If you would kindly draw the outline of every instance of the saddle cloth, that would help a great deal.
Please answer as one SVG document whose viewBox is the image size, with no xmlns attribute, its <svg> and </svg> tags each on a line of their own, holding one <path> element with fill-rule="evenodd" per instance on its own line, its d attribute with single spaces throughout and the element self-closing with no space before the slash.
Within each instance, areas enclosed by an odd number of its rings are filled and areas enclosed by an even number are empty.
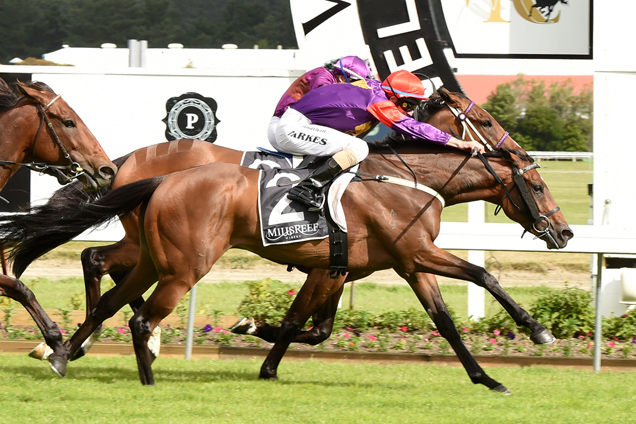
<svg viewBox="0 0 636 424">
<path fill-rule="evenodd" d="M 264 246 L 284 244 L 310 240 L 323 239 L 328 236 L 327 224 L 324 216 L 317 212 L 310 212 L 307 206 L 287 198 L 287 194 L 293 184 L 307 177 L 311 171 L 304 169 L 279 169 L 260 170 L 258 202 L 262 241 Z M 351 173 L 343 173 L 329 187 L 326 204 L 333 219 L 342 230 L 346 233 L 346 220 L 340 200 L 348 184 L 355 175 Z"/>
</svg>

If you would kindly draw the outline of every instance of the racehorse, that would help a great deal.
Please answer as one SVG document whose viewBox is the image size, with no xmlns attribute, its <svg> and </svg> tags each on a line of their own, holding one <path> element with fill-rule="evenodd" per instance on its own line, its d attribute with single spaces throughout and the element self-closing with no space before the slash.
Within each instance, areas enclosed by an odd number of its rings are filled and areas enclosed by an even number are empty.
<svg viewBox="0 0 636 424">
<path fill-rule="evenodd" d="M 261 378 L 272 378 L 285 349 L 304 323 L 325 299 L 341 288 L 344 277 L 325 285 L 324 272 L 329 266 L 328 240 L 263 247 L 255 202 L 259 172 L 234 165 L 218 163 L 134 183 L 113 191 L 93 203 L 81 205 L 77 220 L 68 216 L 67 221 L 79 232 L 143 205 L 140 216 L 141 243 L 143 247 L 137 264 L 118 286 L 106 293 L 84 323 L 66 344 L 69 350 L 65 355 L 52 354 L 48 360 L 64 376 L 67 361 L 97 326 L 126 303 L 137 298 L 158 280 L 157 288 L 129 321 L 142 384 L 155 384 L 151 366 L 152 359 L 146 343 L 152 329 L 174 308 L 181 297 L 204 275 L 227 249 L 234 247 L 249 250 L 275 262 L 297 266 L 300 270 L 310 270 L 308 281 L 299 293 L 283 323 L 280 336 L 261 369 Z M 355 279 L 381 269 L 393 268 L 410 284 L 444 336 L 455 350 L 472 380 L 496 391 L 509 392 L 506 387 L 486 375 L 463 344 L 441 298 L 437 284 L 426 274 L 434 274 L 471 281 L 488 289 L 506 308 L 518 324 L 528 327 L 538 340 L 546 337 L 547 330 L 533 319 L 510 298 L 489 273 L 438 248 L 433 243 L 438 233 L 442 204 L 435 195 L 367 178 L 350 186 L 342 199 L 347 215 L 350 261 L 348 278 Z M 535 235 L 544 239 L 549 248 L 562 248 L 573 235 L 530 158 L 523 153 L 500 149 L 488 155 L 488 170 L 479 159 L 451 149 L 431 147 L 421 143 L 410 143 L 396 149 L 412 170 L 407 169 L 386 150 L 372 153 L 361 165 L 362 175 L 394 175 L 407 180 L 411 171 L 434 190 L 449 204 L 480 199 L 499 204 L 507 215 Z M 541 212 L 538 220 L 529 211 L 535 208 Z"/>
<path fill-rule="evenodd" d="M 142 148 L 116 161 L 120 168 L 111 188 L 116 188 L 142 179 L 165 174 L 213 162 L 241 163 L 244 152 L 217 146 L 198 140 L 178 140 Z M 484 140 L 493 140 L 493 147 L 500 141 L 501 146 L 516 149 L 521 148 L 505 136 L 505 132 L 491 116 L 463 95 L 440 88 L 418 112 L 419 118 L 441 129 L 473 137 L 480 137 Z M 76 212 L 78 205 L 91 199 L 78 187 L 70 185 L 55 193 L 46 205 L 40 206 L 30 214 L 31 218 L 42 223 L 38 231 L 31 231 L 27 234 L 8 234 L 10 238 L 16 240 L 11 253 L 14 273 L 19 277 L 33 260 L 67 240 L 63 238 L 53 241 L 49 237 L 50 232 L 55 231 L 60 218 Z M 81 255 L 85 284 L 87 312 L 93 309 L 100 298 L 100 280 L 107 272 L 117 284 L 136 264 L 139 253 L 139 237 L 137 215 L 134 211 L 120 219 L 126 232 L 124 238 L 113 245 L 87 248 Z M 319 332 L 319 337 L 324 338 L 330 336 L 317 322 L 312 332 Z M 131 304 L 134 310 L 143 303 L 143 299 L 138 299 Z M 84 355 L 88 343 L 78 355 Z"/>
<path fill-rule="evenodd" d="M 77 179 L 85 190 L 90 191 L 109 186 L 115 176 L 117 168 L 110 160 L 96 139 L 73 109 L 58 95 L 45 84 L 40 82 L 15 83 L 18 94 L 0 77 L 0 160 L 0 190 L 4 187 L 13 174 L 22 166 L 55 176 L 62 185 Z M 58 328 L 40 306 L 31 290 L 20 281 L 6 275 L 0 275 L 0 295 L 9 297 L 21 303 L 27 310 L 42 332 L 48 345 L 55 348 L 61 348 L 62 338 Z"/>
</svg>

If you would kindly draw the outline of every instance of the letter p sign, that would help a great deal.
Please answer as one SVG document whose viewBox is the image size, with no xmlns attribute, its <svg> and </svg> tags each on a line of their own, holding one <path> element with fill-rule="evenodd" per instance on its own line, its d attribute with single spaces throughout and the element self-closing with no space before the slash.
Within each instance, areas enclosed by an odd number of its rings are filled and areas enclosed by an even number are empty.
<svg viewBox="0 0 636 424">
<path fill-rule="evenodd" d="M 186 113 L 186 129 L 194 129 L 194 126 L 193 126 L 199 119 L 198 114 Z"/>
</svg>

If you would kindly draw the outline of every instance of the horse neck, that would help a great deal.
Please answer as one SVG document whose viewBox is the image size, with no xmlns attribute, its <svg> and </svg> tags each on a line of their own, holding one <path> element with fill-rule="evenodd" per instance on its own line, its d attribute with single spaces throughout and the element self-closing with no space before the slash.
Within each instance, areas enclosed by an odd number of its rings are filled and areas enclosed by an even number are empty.
<svg viewBox="0 0 636 424">
<path fill-rule="evenodd" d="M 489 172 L 479 158 L 469 157 L 465 154 L 452 152 L 447 149 L 432 149 L 424 153 L 401 154 L 402 159 L 408 164 L 417 177 L 418 183 L 425 185 L 435 190 L 443 196 L 448 206 L 456 204 L 480 200 L 497 203 L 504 194 L 501 186 Z M 369 163 L 372 168 L 362 171 L 374 174 L 396 176 L 412 181 L 414 176 L 395 155 L 371 155 L 364 163 Z M 512 170 L 508 162 L 501 158 L 490 158 L 489 162 L 494 170 L 506 184 L 511 181 Z M 376 159 L 370 161 L 372 156 Z"/>
<path fill-rule="evenodd" d="M 38 114 L 33 114 L 24 107 L 16 106 L 0 114 L 0 160 L 22 163 L 33 158 L 33 148 L 32 144 L 35 139 L 37 128 L 31 120 Z M 5 165 L 0 167 L 0 189 L 4 188 L 7 182 L 15 172 L 19 169 L 19 165 Z M 43 127 L 42 131 L 46 131 Z"/>
</svg>

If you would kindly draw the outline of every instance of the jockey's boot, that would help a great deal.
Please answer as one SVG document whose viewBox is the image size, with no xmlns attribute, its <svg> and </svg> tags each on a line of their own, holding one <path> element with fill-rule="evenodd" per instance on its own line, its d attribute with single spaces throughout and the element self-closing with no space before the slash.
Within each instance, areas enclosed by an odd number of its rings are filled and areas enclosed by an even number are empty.
<svg viewBox="0 0 636 424">
<path fill-rule="evenodd" d="M 316 212 L 321 210 L 325 202 L 324 188 L 337 174 L 357 164 L 358 160 L 354 152 L 350 150 L 344 150 L 337 153 L 316 169 L 306 178 L 293 187 L 288 194 L 288 198 L 298 201 L 308 206 L 310 211 Z"/>
<path fill-rule="evenodd" d="M 325 201 L 325 197 L 323 189 L 343 168 L 332 158 L 331 158 L 317 168 L 306 178 L 293 187 L 287 195 L 289 199 L 297 201 L 308 206 L 310 211 L 316 212 L 321 210 Z"/>
</svg>

